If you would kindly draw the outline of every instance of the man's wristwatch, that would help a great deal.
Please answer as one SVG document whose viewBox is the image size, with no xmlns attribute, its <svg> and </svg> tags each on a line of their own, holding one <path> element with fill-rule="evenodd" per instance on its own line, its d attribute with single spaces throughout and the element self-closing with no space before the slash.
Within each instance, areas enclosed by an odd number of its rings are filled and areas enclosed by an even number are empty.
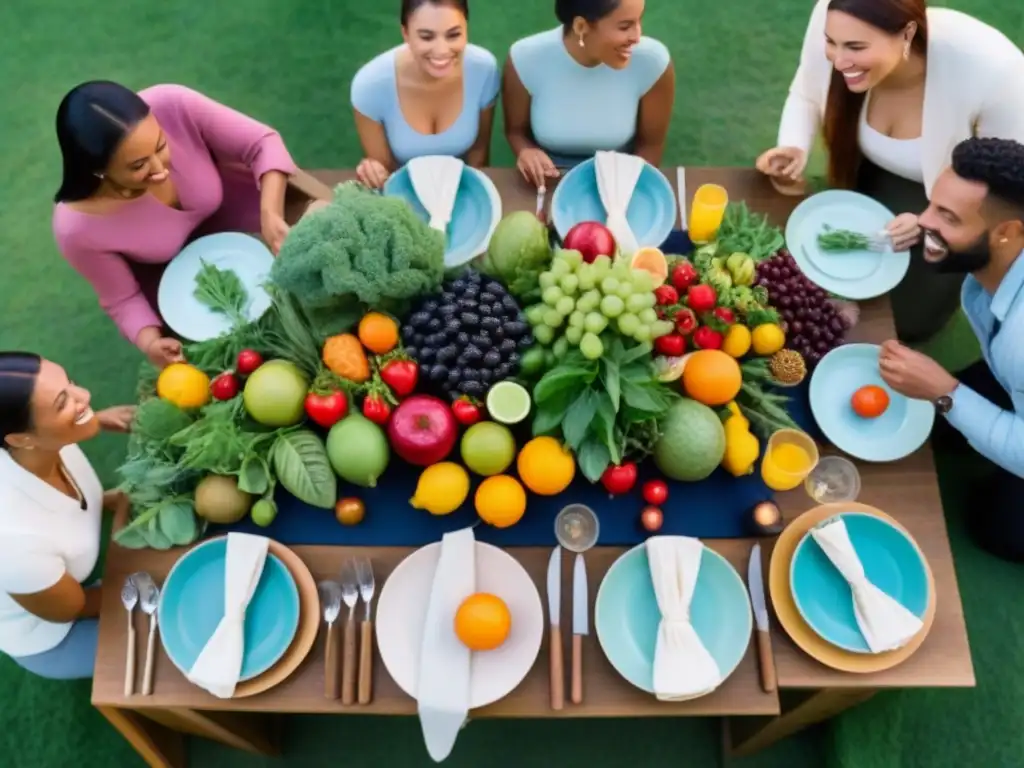
<svg viewBox="0 0 1024 768">
<path fill-rule="evenodd" d="M 942 395 L 933 402 L 937 413 L 940 415 L 946 415 L 953 408 L 953 399 L 951 395 Z"/>
</svg>

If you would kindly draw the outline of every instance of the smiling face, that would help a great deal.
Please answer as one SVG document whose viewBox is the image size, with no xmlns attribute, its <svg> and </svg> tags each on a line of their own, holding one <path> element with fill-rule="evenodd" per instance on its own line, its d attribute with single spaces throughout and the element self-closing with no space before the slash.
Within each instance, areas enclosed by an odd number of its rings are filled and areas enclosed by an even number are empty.
<svg viewBox="0 0 1024 768">
<path fill-rule="evenodd" d="M 864 93 L 888 77 L 904 61 L 904 52 L 916 32 L 916 26 L 912 23 L 905 29 L 894 36 L 851 15 L 840 11 L 831 11 L 827 14 L 826 29 L 826 56 L 838 72 L 842 75 L 847 86 L 853 92 Z"/>
<path fill-rule="evenodd" d="M 412 53 L 417 64 L 426 75 L 435 78 L 448 77 L 457 71 L 467 44 L 467 19 L 459 9 L 447 4 L 428 2 L 423 4 L 410 15 L 402 30 L 404 40 Z"/>
<path fill-rule="evenodd" d="M 90 405 L 91 396 L 89 392 L 70 381 L 64 369 L 55 363 L 44 359 L 40 363 L 40 369 L 36 377 L 30 403 L 31 425 L 27 432 L 8 435 L 6 440 L 12 447 L 42 450 L 58 450 L 64 446 L 88 440 L 99 432 L 100 426 L 97 418 Z"/>
<path fill-rule="evenodd" d="M 642 33 L 641 24 L 645 6 L 644 0 L 621 0 L 616 8 L 606 16 L 591 24 L 580 17 L 576 19 L 573 28 L 575 39 L 582 37 L 587 56 L 614 69 L 623 69 L 630 63 L 633 49 L 639 41 Z M 574 46 L 576 41 L 570 41 Z"/>
<path fill-rule="evenodd" d="M 959 177 L 951 168 L 947 168 L 938 178 L 933 188 L 930 206 L 919 218 L 919 224 L 923 231 L 924 259 L 937 270 L 950 273 L 971 273 L 986 267 L 991 259 L 991 226 L 985 215 L 985 205 L 988 193 L 987 185 Z"/>
<path fill-rule="evenodd" d="M 105 176 L 108 180 L 121 187 L 133 190 L 143 190 L 163 183 L 169 178 L 170 166 L 170 153 L 167 140 L 154 115 L 150 114 L 130 130 L 115 152 L 105 172 Z"/>
</svg>

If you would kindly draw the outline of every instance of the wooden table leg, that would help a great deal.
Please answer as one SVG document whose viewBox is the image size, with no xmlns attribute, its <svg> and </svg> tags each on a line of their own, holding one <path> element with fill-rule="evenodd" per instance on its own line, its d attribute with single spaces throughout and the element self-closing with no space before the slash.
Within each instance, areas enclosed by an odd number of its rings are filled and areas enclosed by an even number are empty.
<svg viewBox="0 0 1024 768">
<path fill-rule="evenodd" d="M 145 718 L 133 711 L 108 707 L 97 707 L 98 710 L 123 737 L 127 740 L 150 768 L 185 768 L 187 761 L 187 753 L 183 734 Z"/>
<path fill-rule="evenodd" d="M 277 715 L 253 713 L 207 712 L 184 708 L 148 709 L 139 710 L 139 714 L 172 730 L 213 740 L 231 747 L 259 755 L 276 756 L 280 755 L 279 742 L 279 723 Z"/>
<path fill-rule="evenodd" d="M 723 718 L 724 739 L 726 756 L 739 757 L 748 756 L 808 727 L 831 718 L 845 710 L 861 703 L 872 697 L 877 691 L 869 689 L 827 689 L 811 691 L 780 691 L 781 715 L 773 717 L 739 717 Z"/>
</svg>

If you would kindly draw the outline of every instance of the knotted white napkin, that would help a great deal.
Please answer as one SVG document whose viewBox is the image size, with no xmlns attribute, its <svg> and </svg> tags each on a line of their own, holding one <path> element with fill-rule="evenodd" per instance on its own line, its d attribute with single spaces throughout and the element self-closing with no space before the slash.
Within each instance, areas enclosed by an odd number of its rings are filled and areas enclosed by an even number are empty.
<svg viewBox="0 0 1024 768">
<path fill-rule="evenodd" d="M 844 522 L 840 516 L 811 530 L 811 535 L 838 571 L 850 585 L 852 591 L 855 616 L 860 630 L 872 653 L 878 653 L 898 649 L 911 640 L 922 628 L 923 622 L 900 603 L 867 580 L 862 564 L 853 546 Z"/>
<path fill-rule="evenodd" d="M 265 537 L 239 533 L 229 533 L 227 539 L 225 565 L 225 614 L 188 673 L 188 680 L 219 698 L 226 699 L 232 697 L 240 676 L 244 653 L 244 623 L 246 610 L 261 577 L 270 541 Z"/>
<path fill-rule="evenodd" d="M 620 250 L 626 255 L 631 255 L 640 247 L 628 223 L 627 212 L 631 198 L 645 164 L 644 160 L 635 156 L 617 152 L 599 151 L 595 155 L 595 170 L 599 195 L 606 212 L 606 225 L 613 235 Z"/>
<path fill-rule="evenodd" d="M 653 684 L 657 698 L 666 701 L 686 700 L 710 693 L 722 683 L 720 670 L 690 622 L 689 610 L 698 576 L 704 545 L 697 539 L 679 536 L 660 536 L 647 539 L 646 546 L 652 582 L 661 617 L 656 642 L 653 669 Z"/>
<path fill-rule="evenodd" d="M 443 535 L 440 555 L 434 576 L 424 626 L 417 691 L 418 713 L 428 752 L 435 762 L 441 762 L 451 753 L 460 729 L 466 721 L 470 705 L 471 652 L 457 637 L 454 630 L 454 617 L 461 603 L 476 591 L 475 556 L 475 540 L 472 527 Z"/>
<path fill-rule="evenodd" d="M 429 225 L 433 228 L 445 232 L 451 219 L 464 165 L 463 161 L 455 157 L 443 156 L 424 156 L 410 160 L 407 165 L 410 180 L 419 201 L 430 217 Z"/>
</svg>

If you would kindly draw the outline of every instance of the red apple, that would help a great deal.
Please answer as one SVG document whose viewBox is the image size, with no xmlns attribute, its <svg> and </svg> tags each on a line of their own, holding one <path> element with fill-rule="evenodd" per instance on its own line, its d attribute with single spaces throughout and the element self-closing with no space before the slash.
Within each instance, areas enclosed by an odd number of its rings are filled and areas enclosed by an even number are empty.
<svg viewBox="0 0 1024 768">
<path fill-rule="evenodd" d="M 564 249 L 580 251 L 586 263 L 592 263 L 599 255 L 604 255 L 614 258 L 617 248 L 615 240 L 612 234 L 605 225 L 594 221 L 588 221 L 577 224 L 570 229 L 563 241 Z"/>
</svg>

